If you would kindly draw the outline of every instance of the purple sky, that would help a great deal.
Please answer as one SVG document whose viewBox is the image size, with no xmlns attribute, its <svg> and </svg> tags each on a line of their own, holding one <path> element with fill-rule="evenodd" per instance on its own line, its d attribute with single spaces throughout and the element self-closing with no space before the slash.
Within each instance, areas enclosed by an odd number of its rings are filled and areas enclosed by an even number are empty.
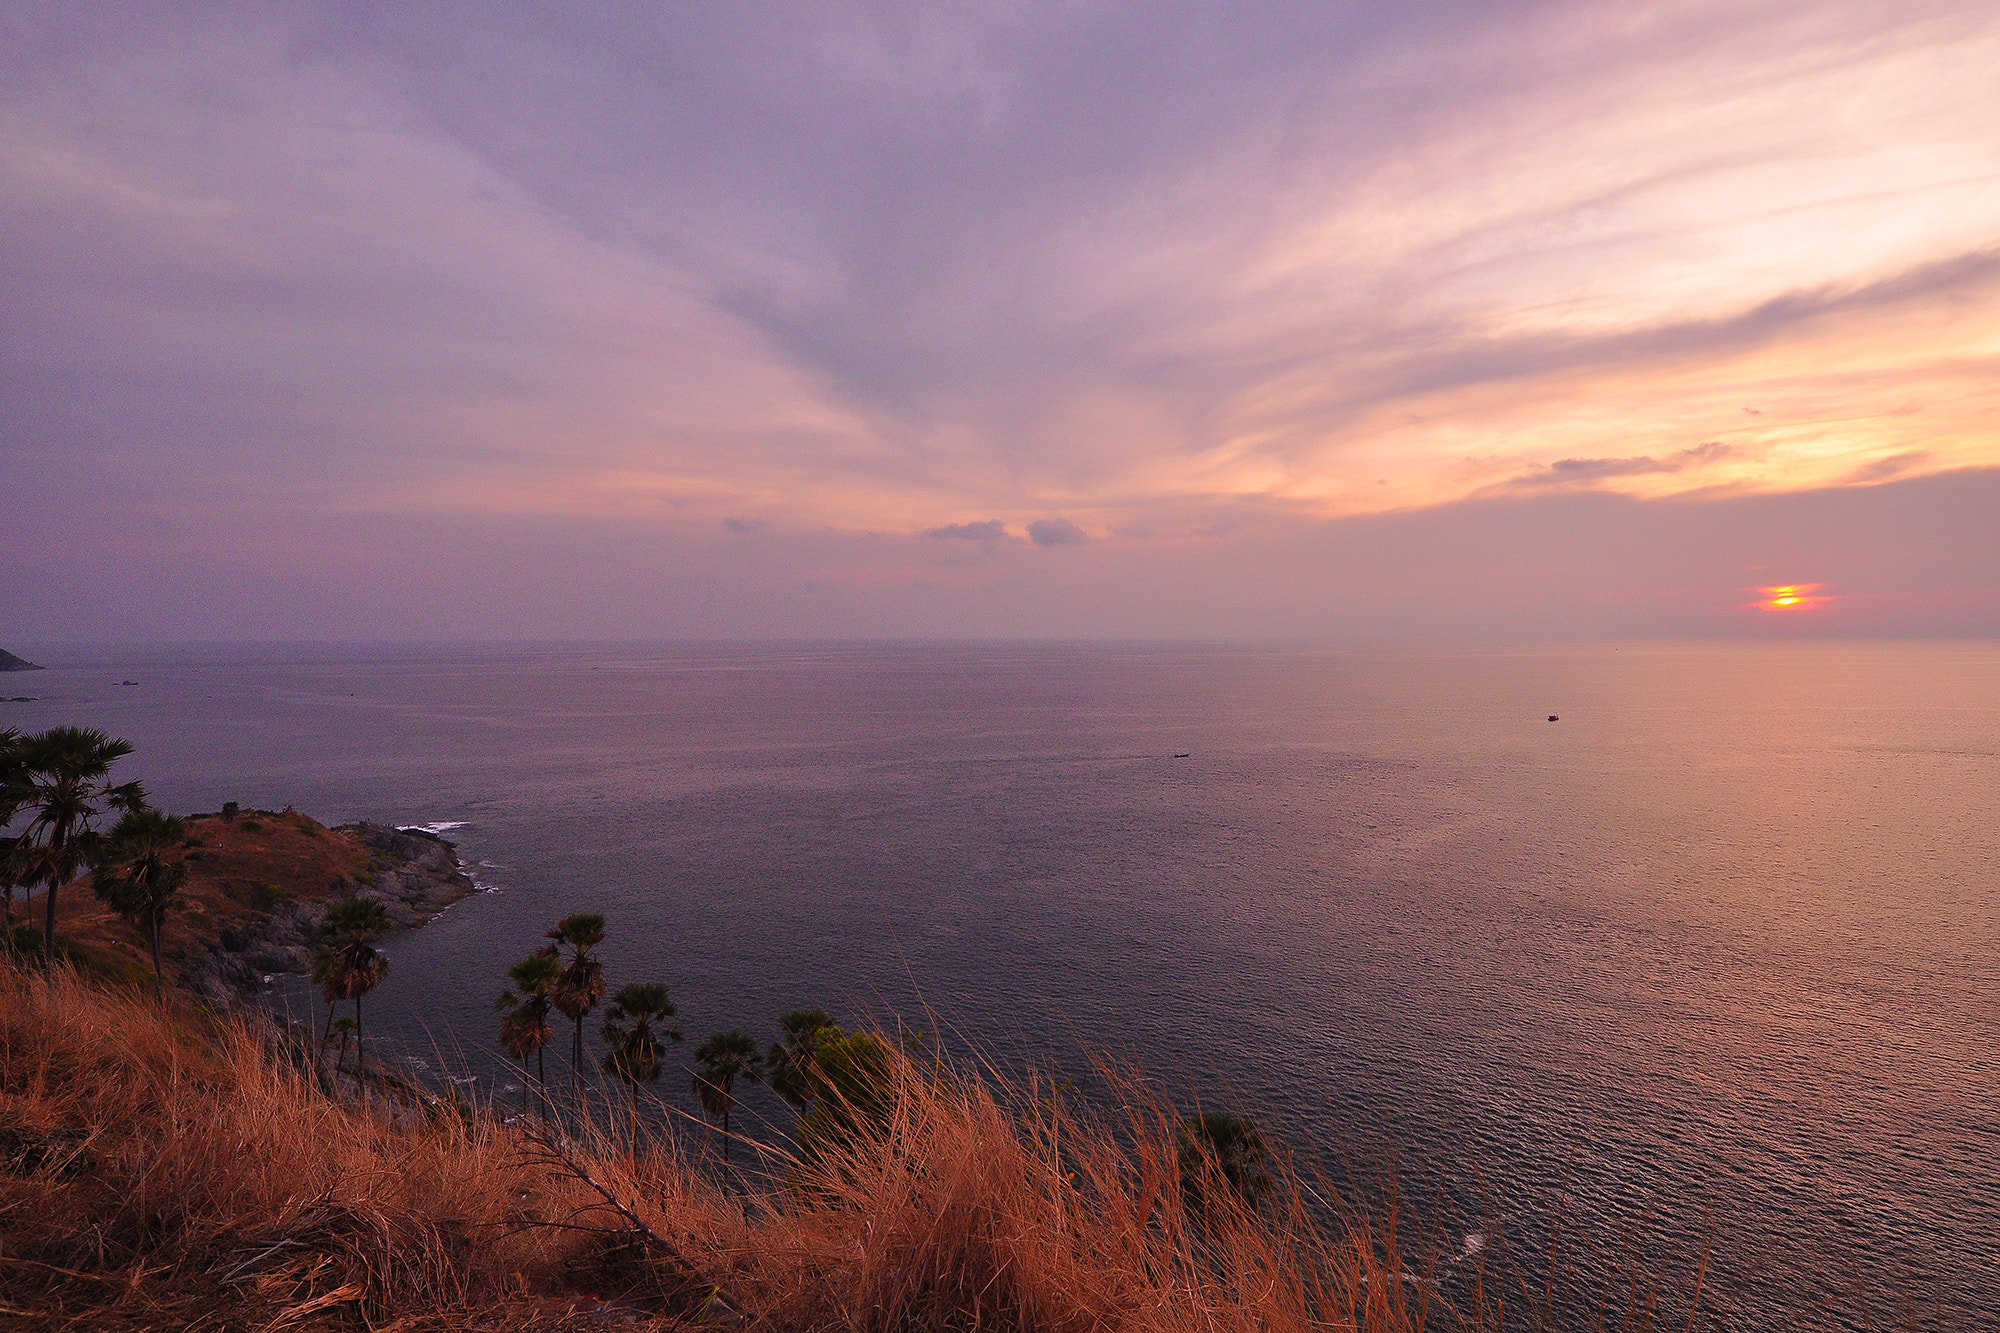
<svg viewBox="0 0 2000 1333">
<path fill-rule="evenodd" d="M 1857 2 L 1128 4 L 244 5 L 12 3 L 0 15 L 0 648 L 62 640 L 908 635 L 1124 635 L 1486 639 L 1828 633 L 2000 635 L 2000 6 Z M 1787 612 L 1752 604 L 1776 584 L 1818 585 L 1824 600 Z"/>
</svg>

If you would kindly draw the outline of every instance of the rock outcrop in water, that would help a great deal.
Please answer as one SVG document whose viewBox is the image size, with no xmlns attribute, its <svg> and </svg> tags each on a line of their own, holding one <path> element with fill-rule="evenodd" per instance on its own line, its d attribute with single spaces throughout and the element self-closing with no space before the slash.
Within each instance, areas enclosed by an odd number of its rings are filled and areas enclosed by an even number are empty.
<svg viewBox="0 0 2000 1333">
<path fill-rule="evenodd" d="M 0 650 L 0 672 L 16 672 L 44 670 L 42 666 L 19 657 L 5 650 Z"/>
</svg>

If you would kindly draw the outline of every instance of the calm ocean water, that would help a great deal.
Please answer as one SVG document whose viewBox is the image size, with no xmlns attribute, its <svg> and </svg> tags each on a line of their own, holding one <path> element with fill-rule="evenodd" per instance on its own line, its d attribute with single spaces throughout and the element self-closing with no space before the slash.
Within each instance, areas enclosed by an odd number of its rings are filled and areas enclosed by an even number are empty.
<svg viewBox="0 0 2000 1333">
<path fill-rule="evenodd" d="M 417 1053 L 448 1033 L 487 1077 L 500 972 L 564 912 L 590 907 L 611 918 L 611 978 L 669 981 L 691 1038 L 738 1023 L 768 1037 L 779 1010 L 805 1004 L 922 1019 L 923 1004 L 1002 1057 L 1081 1070 L 1085 1049 L 1131 1052 L 1171 1084 L 1253 1113 L 1298 1151 L 1336 1163 L 1386 1158 L 1464 1224 L 1539 1239 L 1558 1195 L 1602 1236 L 1623 1221 L 1691 1246 L 1710 1234 L 1734 1281 L 1757 1259 L 1764 1293 L 1876 1280 L 1978 1326 L 2000 1315 L 2000 645 L 1765 645 L 1404 654 L 1272 649 L 971 646 L 116 650 L 47 654 L 55 671 L 10 677 L 0 725 L 88 722 L 135 741 L 134 769 L 170 809 L 294 805 L 320 818 L 447 824 L 488 893 L 388 946 L 394 963 L 370 1024 Z"/>
</svg>

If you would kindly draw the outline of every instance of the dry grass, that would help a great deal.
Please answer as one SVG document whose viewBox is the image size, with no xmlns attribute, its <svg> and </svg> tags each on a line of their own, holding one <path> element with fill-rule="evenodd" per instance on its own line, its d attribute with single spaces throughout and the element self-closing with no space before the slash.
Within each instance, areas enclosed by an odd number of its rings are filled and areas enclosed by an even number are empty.
<svg viewBox="0 0 2000 1333">
<path fill-rule="evenodd" d="M 1608 1302 L 1563 1308 L 1528 1291 L 1513 1299 L 1496 1273 L 1403 1252 L 1392 1210 L 1367 1215 L 1285 1176 L 1260 1209 L 1185 1201 L 1170 1114 L 1134 1080 L 1121 1117 L 1093 1119 L 1030 1087 L 1002 1099 L 988 1081 L 901 1062 L 887 1130 L 747 1195 L 732 1192 L 661 1144 L 633 1156 L 614 1132 L 566 1136 L 474 1115 L 367 1112 L 331 1099 L 240 1021 L 58 975 L 52 982 L 0 965 L 0 1317 L 28 1329 L 533 1329 L 703 1322 L 786 1330 L 1293 1331 L 1711 1327 L 1709 1319 L 1637 1282 Z"/>
</svg>

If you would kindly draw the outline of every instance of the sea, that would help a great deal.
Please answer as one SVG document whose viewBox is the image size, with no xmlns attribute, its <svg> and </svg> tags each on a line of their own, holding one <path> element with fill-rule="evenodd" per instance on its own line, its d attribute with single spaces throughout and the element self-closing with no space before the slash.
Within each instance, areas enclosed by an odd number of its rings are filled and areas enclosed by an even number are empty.
<svg viewBox="0 0 2000 1333">
<path fill-rule="evenodd" d="M 1682 1285 L 1707 1253 L 1706 1299 L 1749 1328 L 1826 1300 L 1848 1325 L 2000 1326 L 2000 643 L 1812 643 L 1474 649 L 1028 643 L 738 644 L 73 648 L 31 652 L 52 669 L 1 678 L 0 726 L 95 725 L 135 743 L 128 767 L 167 809 L 292 806 L 328 823 L 367 819 L 440 830 L 485 890 L 387 945 L 393 970 L 368 1004 L 378 1043 L 510 1105 L 520 1078 L 498 1055 L 493 1003 L 505 973 L 566 912 L 602 912 L 610 981 L 665 981 L 689 1039 L 739 1026 L 768 1041 L 781 1011 L 808 1006 L 914 1033 L 1015 1076 L 1042 1070 L 1091 1097 L 1102 1059 L 1136 1062 L 1178 1103 L 1249 1114 L 1302 1168 L 1336 1182 L 1396 1182 L 1400 1209 L 1451 1258 L 1510 1243 L 1527 1272 L 1568 1244 L 1583 1264 L 1635 1263 Z M 784 1108 L 751 1088 L 749 1116 L 781 1134 Z M 673 1069 L 660 1093 L 691 1110 L 685 1069 Z M 271 1002 L 311 1006 L 304 987 L 278 978 Z"/>
</svg>

